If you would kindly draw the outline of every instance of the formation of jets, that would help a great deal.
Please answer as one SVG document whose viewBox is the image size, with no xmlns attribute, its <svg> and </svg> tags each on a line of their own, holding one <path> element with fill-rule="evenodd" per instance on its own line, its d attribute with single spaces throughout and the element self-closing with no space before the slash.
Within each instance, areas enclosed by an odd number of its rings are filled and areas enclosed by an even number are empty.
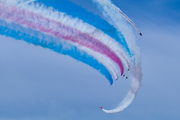
<svg viewBox="0 0 180 120">
<path fill-rule="evenodd" d="M 126 79 L 130 78 L 125 75 L 123 75 L 121 76 L 126 78 L 124 79 Z M 130 69 L 127 69 L 128 72 Z M 117 78 L 116 80 L 118 80 Z M 111 83 L 111 85 L 112 85 L 112 84 Z"/>
</svg>

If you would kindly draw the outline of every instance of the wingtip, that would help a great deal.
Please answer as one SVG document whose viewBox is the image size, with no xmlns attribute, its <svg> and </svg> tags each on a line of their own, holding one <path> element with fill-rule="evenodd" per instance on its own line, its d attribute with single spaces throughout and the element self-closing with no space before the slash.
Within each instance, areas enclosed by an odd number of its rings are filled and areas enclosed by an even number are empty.
<svg viewBox="0 0 180 120">
<path fill-rule="evenodd" d="M 140 34 L 141 37 L 142 35 L 142 33 L 138 33 Z"/>
</svg>

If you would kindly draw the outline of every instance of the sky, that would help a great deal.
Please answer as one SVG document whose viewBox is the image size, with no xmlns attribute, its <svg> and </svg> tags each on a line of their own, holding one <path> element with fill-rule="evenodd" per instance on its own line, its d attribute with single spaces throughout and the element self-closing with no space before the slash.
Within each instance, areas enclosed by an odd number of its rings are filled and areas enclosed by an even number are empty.
<svg viewBox="0 0 180 120">
<path fill-rule="evenodd" d="M 9 37 L 0 36 L 0 120 L 7 120 L 82 120 L 150 120 L 180 120 L 179 102 L 180 98 L 179 93 L 180 89 L 179 84 L 180 84 L 178 72 L 180 65 L 179 61 L 180 59 L 180 50 L 179 46 L 180 42 L 179 35 L 180 21 L 180 0 L 112 0 L 113 3 L 117 6 L 127 15 L 132 19 L 142 32 L 143 36 L 139 36 L 135 29 L 134 33 L 137 37 L 137 45 L 140 47 L 142 56 L 142 70 L 143 74 L 142 85 L 136 98 L 130 106 L 123 111 L 115 114 L 109 114 L 105 113 L 97 107 L 102 106 L 108 109 L 114 108 L 126 95 L 130 87 L 130 81 L 122 78 L 116 81 L 111 87 L 105 77 L 97 71 L 87 65 L 75 60 L 68 56 L 61 55 L 50 50 L 21 41 L 15 40 Z M 85 8 L 89 11 L 95 14 L 100 14 L 95 7 L 91 0 L 71 0 L 72 2 Z"/>
</svg>

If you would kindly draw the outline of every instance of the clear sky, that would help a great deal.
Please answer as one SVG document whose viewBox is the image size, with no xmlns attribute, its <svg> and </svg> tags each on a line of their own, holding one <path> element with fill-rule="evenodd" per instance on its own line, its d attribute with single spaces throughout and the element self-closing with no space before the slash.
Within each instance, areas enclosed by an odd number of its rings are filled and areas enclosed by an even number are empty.
<svg viewBox="0 0 180 120">
<path fill-rule="evenodd" d="M 130 106 L 120 113 L 112 114 L 107 114 L 97 107 L 102 106 L 108 109 L 114 108 L 125 96 L 129 90 L 130 84 L 130 80 L 119 79 L 111 87 L 105 77 L 97 71 L 85 64 L 71 58 L 54 52 L 50 50 L 21 41 L 17 41 L 10 37 L 0 36 L 0 119 L 3 120 L 82 120 L 180 120 L 180 94 L 179 96 L 180 89 L 179 71 L 180 63 L 180 47 L 179 49 L 180 41 L 180 0 L 112 0 L 115 5 L 117 6 L 132 19 L 142 32 L 143 36 L 139 36 L 135 29 L 133 34 L 137 35 L 137 45 L 140 47 L 142 55 L 142 69 L 143 75 L 142 86 L 136 98 Z M 96 14 L 100 14 L 90 0 L 70 0 L 73 2 Z"/>
</svg>

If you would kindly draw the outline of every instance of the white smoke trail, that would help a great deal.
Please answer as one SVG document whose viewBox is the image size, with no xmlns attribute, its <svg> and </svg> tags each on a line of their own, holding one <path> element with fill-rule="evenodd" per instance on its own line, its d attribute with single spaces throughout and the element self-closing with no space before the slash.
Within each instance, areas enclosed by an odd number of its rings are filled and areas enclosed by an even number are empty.
<svg viewBox="0 0 180 120">
<path fill-rule="evenodd" d="M 128 93 L 122 102 L 114 109 L 109 110 L 103 109 L 102 110 L 107 113 L 116 113 L 122 111 L 126 108 L 132 103 L 135 98 L 137 93 L 141 86 L 142 73 L 141 72 L 141 68 L 140 66 L 142 65 L 138 64 L 140 65 L 132 66 L 131 65 L 130 78 L 132 80 L 131 85 L 131 87 Z"/>
<path fill-rule="evenodd" d="M 110 2 L 112 1 L 108 0 L 108 5 L 107 2 L 103 2 L 107 0 L 93 0 L 101 9 L 106 20 L 115 27 L 119 31 L 123 34 L 130 50 L 130 52 L 134 54 L 134 56 L 132 56 L 132 60 L 135 62 L 130 62 L 130 79 L 132 80 L 131 87 L 127 95 L 121 103 L 115 108 L 111 110 L 107 110 L 103 109 L 102 110 L 107 113 L 114 113 L 122 111 L 132 103 L 132 102 L 135 98 L 138 91 L 141 86 L 142 75 L 141 68 L 141 58 L 140 49 L 137 47 L 136 42 L 136 37 L 134 36 L 130 26 L 128 24 L 126 20 L 127 19 L 124 19 L 122 15 L 109 5 Z"/>
</svg>

